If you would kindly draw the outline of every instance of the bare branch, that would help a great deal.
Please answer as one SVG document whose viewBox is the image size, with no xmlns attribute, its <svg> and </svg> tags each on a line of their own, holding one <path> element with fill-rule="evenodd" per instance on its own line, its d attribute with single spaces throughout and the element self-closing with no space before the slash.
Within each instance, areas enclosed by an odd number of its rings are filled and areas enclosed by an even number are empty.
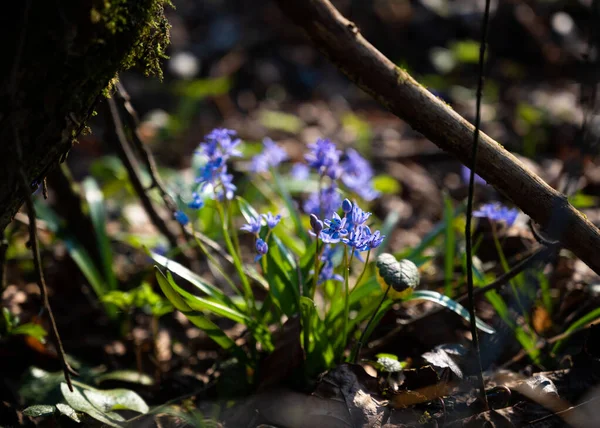
<svg viewBox="0 0 600 428">
<path fill-rule="evenodd" d="M 345 18 L 326 0 L 276 0 L 286 15 L 305 30 L 319 48 L 344 74 L 388 109 L 441 148 L 454 155 L 465 165 L 471 164 L 472 143 L 474 127 L 457 113 L 413 79 L 408 73 L 395 65 L 364 38 L 355 24 Z M 600 274 L 600 258 L 596 255 L 600 244 L 600 231 L 567 201 L 566 197 L 552 188 L 498 143 L 484 133 L 480 133 L 477 158 L 478 174 L 511 200 L 541 226 L 549 238 L 558 240 L 596 272 Z"/>
</svg>

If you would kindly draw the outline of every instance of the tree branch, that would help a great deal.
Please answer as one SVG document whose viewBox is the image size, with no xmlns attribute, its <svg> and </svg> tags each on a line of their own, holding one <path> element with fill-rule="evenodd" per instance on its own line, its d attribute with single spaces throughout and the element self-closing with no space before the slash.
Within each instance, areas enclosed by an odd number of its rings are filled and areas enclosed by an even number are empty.
<svg viewBox="0 0 600 428">
<path fill-rule="evenodd" d="M 464 164 L 470 165 L 474 127 L 457 113 L 413 79 L 408 73 L 395 65 L 364 38 L 355 24 L 343 17 L 328 0 L 275 0 L 287 16 L 306 31 L 321 52 L 329 58 L 350 79 L 393 113 L 444 150 L 454 155 Z M 596 256 L 600 243 L 600 231 L 568 202 L 567 198 L 530 171 L 525 165 L 490 137 L 481 132 L 479 140 L 477 159 L 478 174 L 511 200 L 535 221 L 540 224 L 550 238 L 558 240 L 596 272 L 600 274 L 600 258 Z"/>
</svg>

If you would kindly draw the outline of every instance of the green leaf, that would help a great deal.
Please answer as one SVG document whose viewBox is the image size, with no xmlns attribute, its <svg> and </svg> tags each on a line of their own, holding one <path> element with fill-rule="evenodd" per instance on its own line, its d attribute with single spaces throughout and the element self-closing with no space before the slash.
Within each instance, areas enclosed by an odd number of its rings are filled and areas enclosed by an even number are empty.
<svg viewBox="0 0 600 428">
<path fill-rule="evenodd" d="M 454 296 L 454 289 L 453 285 L 456 247 L 456 241 L 454 225 L 454 210 L 451 198 L 445 193 L 443 194 L 444 204 L 444 223 L 445 227 L 444 254 L 444 277 L 445 283 L 444 290 L 444 294 L 448 296 Z"/>
<path fill-rule="evenodd" d="M 91 177 L 87 177 L 82 184 L 83 191 L 90 211 L 90 216 L 94 229 L 100 252 L 104 274 L 109 289 L 114 290 L 118 288 L 117 279 L 114 273 L 112 264 L 113 260 L 113 256 L 109 238 L 106 231 L 106 217 L 104 205 L 104 200 L 102 192 L 96 181 Z"/>
<path fill-rule="evenodd" d="M 216 300 L 230 307 L 235 307 L 235 305 L 231 299 L 217 287 L 211 284 L 201 277 L 184 266 L 163 256 L 150 251 L 150 255 L 153 260 L 161 266 L 167 269 L 178 276 L 188 281 L 203 293 Z"/>
<path fill-rule="evenodd" d="M 66 404 L 60 403 L 59 402 L 56 406 L 57 410 L 63 415 L 69 418 L 78 423 L 82 422 L 77 412 L 70 406 Z"/>
<path fill-rule="evenodd" d="M 119 428 L 124 426 L 125 419 L 117 413 L 99 409 L 84 396 L 81 389 L 74 385 L 73 386 L 73 392 L 70 391 L 66 383 L 61 383 L 61 391 L 68 404 L 76 411 L 84 413 L 90 417 L 102 423 L 112 427 Z"/>
<path fill-rule="evenodd" d="M 207 311 L 219 316 L 227 318 L 233 321 L 248 326 L 250 323 L 250 319 L 245 315 L 232 308 L 191 294 L 177 285 L 169 271 L 167 271 L 167 278 L 169 285 L 183 297 L 184 297 L 186 303 L 192 310 L 199 311 Z"/>
<path fill-rule="evenodd" d="M 236 196 L 240 210 L 246 222 L 249 223 L 255 220 L 260 218 L 260 214 L 243 198 L 239 196 Z"/>
<path fill-rule="evenodd" d="M 304 242 L 307 246 L 311 242 L 310 238 L 307 232 L 302 223 L 299 212 L 294 203 L 288 190 L 283 186 L 282 181 L 283 181 L 279 173 L 273 168 L 272 172 L 274 183 L 277 191 L 283 199 L 288 213 L 290 215 L 296 229 L 297 234 Z"/>
<path fill-rule="evenodd" d="M 583 328 L 588 324 L 597 319 L 600 318 L 600 308 L 596 308 L 598 309 L 593 310 L 587 314 L 577 320 L 570 325 L 565 331 L 565 333 L 571 333 Z M 552 348 L 552 353 L 555 354 L 562 348 L 564 344 L 567 339 L 559 340 Z"/>
<path fill-rule="evenodd" d="M 299 309 L 297 305 L 299 295 L 297 278 L 294 282 L 291 275 L 297 275 L 296 271 L 283 254 L 281 248 L 277 245 L 272 245 L 266 255 L 266 272 L 269 285 L 269 290 L 273 301 L 289 318 L 297 313 Z M 273 236 L 276 243 L 278 238 Z"/>
<path fill-rule="evenodd" d="M 35 206 L 36 213 L 39 219 L 45 221 L 49 229 L 54 232 L 57 238 L 63 241 L 70 256 L 80 269 L 96 294 L 99 299 L 109 291 L 109 289 L 104 278 L 97 269 L 92 259 L 83 246 L 71 232 L 71 231 L 63 227 L 61 220 L 51 208 L 47 204 L 36 201 Z M 114 319 L 117 315 L 116 308 L 108 304 L 105 304 L 105 309 L 110 318 Z"/>
<path fill-rule="evenodd" d="M 303 121 L 296 116 L 278 111 L 271 111 L 265 110 L 260 113 L 259 118 L 260 123 L 267 128 L 274 130 L 279 130 L 287 132 L 291 134 L 295 134 L 301 130 L 305 125 Z"/>
<path fill-rule="evenodd" d="M 125 419 L 113 410 L 130 410 L 145 414 L 149 411 L 149 407 L 140 396 L 131 390 L 125 389 L 99 390 L 73 380 L 73 391 L 70 391 L 68 385 L 63 382 L 60 386 L 63 396 L 69 405 L 76 411 L 82 412 L 99 421 L 113 427 L 120 427 L 124 426 Z"/>
<path fill-rule="evenodd" d="M 380 230 L 381 235 L 385 236 L 384 240 L 376 250 L 375 255 L 376 257 L 384 252 L 387 246 L 393 232 L 397 225 L 400 220 L 400 215 L 399 211 L 391 210 L 387 215 L 384 221 Z"/>
<path fill-rule="evenodd" d="M 389 175 L 381 174 L 383 175 L 378 175 L 373 178 L 373 188 L 378 191 L 384 194 L 398 194 L 402 188 L 396 179 Z"/>
<path fill-rule="evenodd" d="M 118 381 L 138 384 L 148 386 L 154 384 L 154 381 L 149 375 L 132 370 L 117 370 L 99 376 L 95 379 L 97 383 L 101 383 L 105 381 Z"/>
<path fill-rule="evenodd" d="M 50 405 L 34 405 L 30 406 L 23 410 L 23 415 L 30 417 L 43 417 L 53 415 L 56 410 L 56 406 Z"/>
<path fill-rule="evenodd" d="M 192 311 L 192 309 L 185 300 L 170 284 L 168 280 L 158 267 L 155 267 L 156 278 L 162 291 L 176 309 L 183 313 L 191 322 L 206 333 L 214 341 L 225 350 L 229 350 L 241 361 L 246 361 L 247 359 L 242 349 L 216 325 L 202 314 L 196 311 Z"/>
<path fill-rule="evenodd" d="M 230 89 L 231 85 L 231 81 L 229 77 L 220 77 L 216 78 L 197 79 L 189 81 L 181 81 L 175 85 L 175 90 L 176 94 L 186 97 L 192 100 L 198 101 L 208 97 L 226 94 Z"/>
<path fill-rule="evenodd" d="M 13 335 L 17 335 L 17 334 L 30 336 L 42 342 L 47 334 L 46 330 L 42 326 L 38 324 L 32 323 L 26 323 L 18 326 L 12 329 L 10 333 Z"/>
<path fill-rule="evenodd" d="M 468 322 L 470 322 L 470 313 L 462 305 L 446 296 L 434 291 L 428 290 L 419 290 L 414 292 L 407 298 L 404 300 L 427 300 L 438 304 L 456 313 Z M 478 329 L 489 334 L 494 334 L 495 330 L 478 318 L 476 318 L 476 324 Z"/>
</svg>

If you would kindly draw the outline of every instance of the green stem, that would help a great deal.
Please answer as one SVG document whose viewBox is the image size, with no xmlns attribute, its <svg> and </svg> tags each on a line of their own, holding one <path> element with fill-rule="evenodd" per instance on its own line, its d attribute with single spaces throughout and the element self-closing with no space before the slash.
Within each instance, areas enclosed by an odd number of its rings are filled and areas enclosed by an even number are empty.
<svg viewBox="0 0 600 428">
<path fill-rule="evenodd" d="M 382 299 L 377 307 L 373 313 L 361 335 L 360 339 L 354 348 L 352 353 L 351 358 L 352 363 L 356 364 L 358 356 L 359 356 L 366 338 L 365 336 L 370 329 L 371 325 L 380 309 L 385 301 L 391 288 L 389 284 L 384 294 Z"/>
<path fill-rule="evenodd" d="M 510 271 L 510 267 L 503 252 L 501 244 L 497 234 L 496 224 L 490 220 L 493 238 L 495 247 L 500 260 L 501 265 L 505 273 Z M 520 297 L 519 288 L 516 286 L 517 278 L 508 281 L 514 296 L 516 300 L 522 315 L 529 325 L 529 316 L 523 305 Z"/>
<path fill-rule="evenodd" d="M 320 256 L 319 247 L 319 243 L 318 236 L 315 241 L 315 257 L 314 268 L 313 283 L 312 290 L 309 290 L 308 295 L 312 298 L 310 299 L 314 299 L 314 295 L 316 291 L 318 279 L 319 271 L 319 260 Z"/>
<path fill-rule="evenodd" d="M 349 306 L 349 277 L 350 263 L 348 259 L 348 251 L 346 245 L 344 248 L 344 285 L 345 290 L 344 303 L 343 333 L 340 356 L 343 361 L 343 354 L 345 349 L 348 336 L 348 328 Z"/>
<path fill-rule="evenodd" d="M 224 209 L 220 202 L 216 199 L 216 204 L 222 226 L 222 230 L 227 248 L 233 258 L 234 266 L 239 276 L 243 286 L 245 299 L 254 313 L 256 310 L 256 305 L 253 293 L 249 282 L 240 259 L 240 253 L 238 253 L 231 239 L 228 228 L 228 220 L 226 219 Z"/>
<path fill-rule="evenodd" d="M 204 244 L 201 242 L 196 233 L 192 222 L 190 222 L 193 237 L 196 243 L 203 253 L 208 259 L 210 263 L 214 266 L 221 275 L 238 295 L 242 295 L 240 291 L 232 279 L 224 270 L 221 265 L 212 254 L 212 253 L 208 251 Z"/>
<path fill-rule="evenodd" d="M 361 282 L 365 274 L 367 269 L 371 251 L 371 249 L 369 249 L 365 260 L 363 269 L 360 274 L 355 283 L 355 284 L 354 288 L 350 291 L 350 295 L 351 294 L 357 289 Z"/>
</svg>

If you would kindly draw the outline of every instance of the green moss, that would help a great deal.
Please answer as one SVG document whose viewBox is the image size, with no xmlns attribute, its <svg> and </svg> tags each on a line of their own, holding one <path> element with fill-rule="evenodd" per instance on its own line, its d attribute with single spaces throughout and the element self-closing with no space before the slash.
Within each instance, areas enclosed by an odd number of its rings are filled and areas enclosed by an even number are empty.
<svg viewBox="0 0 600 428">
<path fill-rule="evenodd" d="M 111 35 L 116 35 L 120 33 L 137 33 L 130 50 L 120 64 L 120 72 L 136 66 L 141 66 L 145 76 L 155 75 L 162 79 L 162 70 L 159 62 L 167 57 L 165 53 L 169 42 L 169 32 L 170 26 L 164 14 L 164 6 L 173 6 L 170 0 L 150 0 L 142 1 L 120 0 L 103 0 L 100 5 L 91 9 L 90 19 L 93 24 L 102 24 Z M 98 43 L 103 43 L 103 40 L 98 40 Z"/>
</svg>

